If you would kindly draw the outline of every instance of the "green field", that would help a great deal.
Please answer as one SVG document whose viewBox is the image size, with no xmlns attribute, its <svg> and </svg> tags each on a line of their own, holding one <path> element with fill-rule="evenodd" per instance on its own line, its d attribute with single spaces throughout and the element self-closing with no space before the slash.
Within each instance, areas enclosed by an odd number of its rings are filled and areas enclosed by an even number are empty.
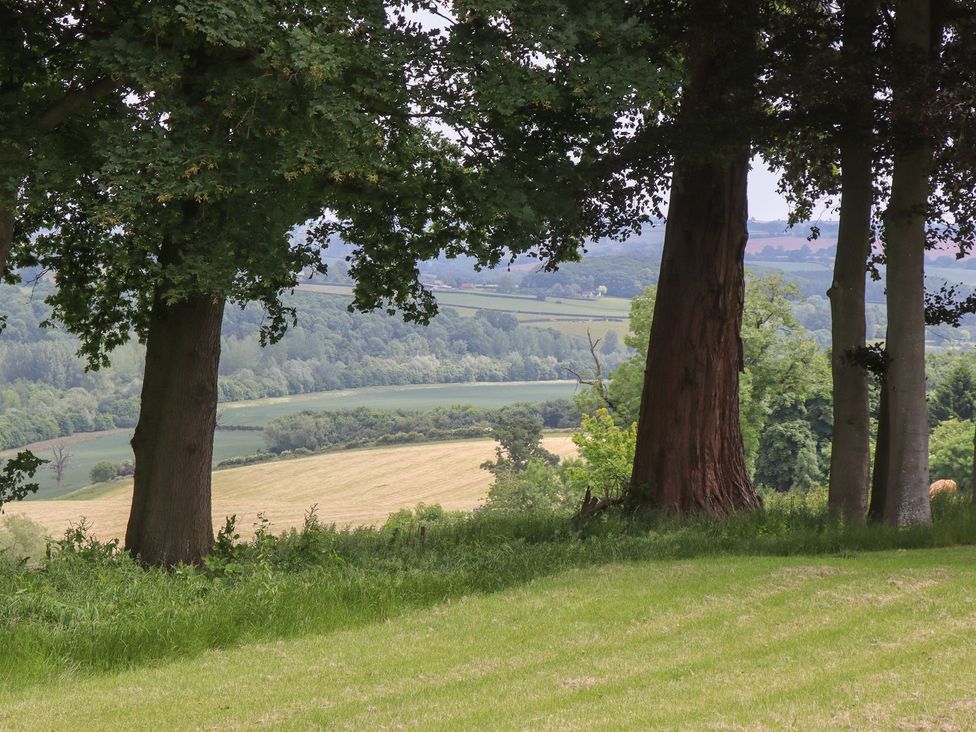
<svg viewBox="0 0 976 732">
<path fill-rule="evenodd" d="M 463 729 L 960 730 L 976 728 L 976 595 L 976 550 L 971 547 L 858 554 L 854 557 L 732 557 L 620 564 L 573 570 L 494 594 L 468 597 L 352 629 L 206 652 L 196 657 L 121 672 L 67 676 L 53 682 L 0 693 L 0 728 L 14 730 L 141 729 Z"/>
<path fill-rule="evenodd" d="M 816 262 L 797 262 L 773 260 L 755 260 L 751 259 L 746 261 L 745 265 L 747 269 L 777 270 L 785 272 L 832 272 L 832 265 L 824 264 Z"/>
<path fill-rule="evenodd" d="M 549 298 L 545 300 L 539 300 L 532 296 L 475 291 L 438 291 L 434 293 L 439 304 L 454 308 L 484 310 L 497 310 L 516 314 L 521 313 L 541 315 L 588 317 L 607 317 L 626 318 L 629 312 L 630 300 L 626 298 L 604 297 L 597 300 L 587 300 L 567 298 Z M 321 285 L 312 284 L 299 286 L 300 291 L 351 297 L 351 287 L 340 285 Z"/>
<path fill-rule="evenodd" d="M 606 297 L 595 300 L 580 300 L 568 298 L 549 298 L 543 301 L 531 296 L 477 291 L 435 291 L 438 303 L 443 307 L 451 308 L 462 316 L 474 316 L 478 311 L 489 310 L 505 312 L 515 315 L 521 322 L 531 327 L 549 328 L 574 335 L 585 336 L 588 329 L 596 339 L 604 337 L 608 330 L 615 330 L 621 338 L 627 333 L 630 302 L 628 298 Z M 342 285 L 311 285 L 299 286 L 301 291 L 346 297 L 351 297 L 351 287 Z"/>
<path fill-rule="evenodd" d="M 42 468 L 38 473 L 36 482 L 41 486 L 36 495 L 26 499 L 56 498 L 71 492 L 90 483 L 89 474 L 92 468 L 97 462 L 105 460 L 116 463 L 134 459 L 129 442 L 134 431 L 127 429 L 101 433 L 94 437 L 73 443 L 68 446 L 71 457 L 65 472 L 65 478 L 59 490 L 51 472 Z M 220 430 L 215 434 L 214 447 L 214 463 L 238 455 L 249 454 L 264 448 L 264 442 L 261 431 L 228 431 Z M 39 457 L 50 457 L 50 451 L 37 450 Z M 80 439 L 86 436 L 76 435 Z"/>
<path fill-rule="evenodd" d="M 242 402 L 224 403 L 219 406 L 220 424 L 262 426 L 274 418 L 307 410 L 315 411 L 365 406 L 379 408 L 421 410 L 456 404 L 491 407 L 524 401 L 541 401 L 572 397 L 577 383 L 569 381 L 538 382 L 443 384 L 393 387 L 380 387 L 316 393 Z M 94 464 L 105 459 L 116 464 L 133 458 L 129 444 L 132 430 L 116 430 L 91 436 L 76 435 L 69 449 L 72 456 L 62 485 L 59 490 L 51 473 L 42 469 L 37 477 L 41 488 L 35 498 L 56 498 L 89 484 L 89 472 Z M 214 463 L 234 456 L 252 453 L 264 448 L 262 432 L 218 430 L 215 436 Z M 41 449 L 37 453 L 46 458 L 50 451 Z"/>
<path fill-rule="evenodd" d="M 494 407 L 524 401 L 541 401 L 570 398 L 576 391 L 576 381 L 558 381 L 437 384 L 364 388 L 297 395 L 278 398 L 220 404 L 220 424 L 231 425 L 263 425 L 275 418 L 307 410 L 317 411 L 359 407 L 414 410 L 425 410 L 458 404 L 486 407 Z"/>
</svg>

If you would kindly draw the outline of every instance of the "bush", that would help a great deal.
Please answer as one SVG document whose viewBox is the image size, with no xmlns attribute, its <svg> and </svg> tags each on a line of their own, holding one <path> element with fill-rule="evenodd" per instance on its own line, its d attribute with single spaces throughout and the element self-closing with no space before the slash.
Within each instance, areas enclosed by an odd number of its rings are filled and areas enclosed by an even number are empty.
<svg viewBox="0 0 976 732">
<path fill-rule="evenodd" d="M 636 421 L 627 428 L 618 427 L 606 408 L 601 408 L 591 415 L 584 415 L 580 427 L 572 438 L 582 459 L 568 466 L 567 473 L 577 492 L 581 495 L 588 489 L 592 495 L 613 498 L 619 497 L 630 482 L 636 447 Z"/>
<path fill-rule="evenodd" d="M 580 506 L 585 489 L 572 483 L 566 476 L 576 463 L 569 462 L 562 466 L 556 466 L 542 459 L 531 459 L 523 470 L 508 469 L 495 471 L 495 479 L 489 489 L 485 509 L 512 513 L 533 512 L 544 512 L 560 514 L 569 514 Z"/>
<path fill-rule="evenodd" d="M 92 468 L 90 472 L 90 480 L 94 483 L 108 482 L 118 476 L 118 466 L 108 461 L 98 461 Z"/>
<path fill-rule="evenodd" d="M 18 515 L 5 515 L 0 522 L 0 564 L 14 566 L 26 563 L 31 564 L 38 564 L 46 555 L 49 538 L 45 529 L 41 526 L 27 517 Z"/>
<path fill-rule="evenodd" d="M 947 419 L 935 428 L 930 438 L 930 472 L 932 480 L 950 479 L 956 482 L 960 490 L 967 491 L 971 489 L 973 462 L 973 437 L 974 427 L 973 422 L 968 420 Z"/>
</svg>

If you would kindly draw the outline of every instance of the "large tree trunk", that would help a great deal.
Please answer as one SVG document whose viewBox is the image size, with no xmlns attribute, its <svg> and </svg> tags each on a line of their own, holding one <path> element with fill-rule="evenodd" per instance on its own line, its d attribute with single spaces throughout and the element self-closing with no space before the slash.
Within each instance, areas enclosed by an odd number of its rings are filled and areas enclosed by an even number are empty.
<svg viewBox="0 0 976 732">
<path fill-rule="evenodd" d="M 157 297 L 151 312 L 139 422 L 132 440 L 136 468 L 132 507 L 125 539 L 126 550 L 146 564 L 161 566 L 200 563 L 213 544 L 211 508 L 211 481 L 213 438 L 216 422 L 217 386 L 223 301 L 209 296 L 195 295 L 171 305 Z"/>
<path fill-rule="evenodd" d="M 862 0 L 850 0 L 845 5 L 842 60 L 844 78 L 843 104 L 846 116 L 843 124 L 841 152 L 842 186 L 839 230 L 832 285 L 828 293 L 831 303 L 833 419 L 828 506 L 830 514 L 848 521 L 863 521 L 867 505 L 870 455 L 870 425 L 868 373 L 852 356 L 865 346 L 865 279 L 871 239 L 870 221 L 873 198 L 872 162 L 873 86 L 871 67 L 864 64 L 864 54 L 870 54 L 876 14 L 875 3 Z"/>
<path fill-rule="evenodd" d="M 929 0 L 901 0 L 897 3 L 895 41 L 898 68 L 893 91 L 895 126 L 899 133 L 894 156 L 891 198 L 885 221 L 885 239 L 887 254 L 888 365 L 886 379 L 889 388 L 890 448 L 885 522 L 897 526 L 930 521 L 928 458 L 928 422 L 925 383 L 924 262 L 925 223 L 924 212 L 928 198 L 932 148 L 915 122 L 920 118 L 926 101 L 925 69 L 930 49 L 931 10 Z"/>
<path fill-rule="evenodd" d="M 682 99 L 681 126 L 688 135 L 685 149 L 678 153 L 672 185 L 662 262 L 650 338 L 629 501 L 637 509 L 655 508 L 684 513 L 701 510 L 721 515 L 762 505 L 748 477 L 739 418 L 739 373 L 744 364 L 740 333 L 744 292 L 744 252 L 747 239 L 747 181 L 750 151 L 749 125 L 741 117 L 753 100 L 755 20 L 752 2 L 710 3 L 698 17 L 705 25 L 692 32 L 687 53 L 688 84 Z"/>
<path fill-rule="evenodd" d="M 677 173 L 672 189 L 665 244 L 651 334 L 637 434 L 637 445 L 632 481 L 632 497 L 638 506 L 685 512 L 703 510 L 719 515 L 761 505 L 747 472 L 739 419 L 739 374 L 743 361 L 740 333 L 744 292 L 743 254 L 746 241 L 746 182 L 749 158 L 744 154 L 734 161 L 699 166 Z"/>
<path fill-rule="evenodd" d="M 873 522 L 880 522 L 884 519 L 888 484 L 888 473 L 890 458 L 890 428 L 889 405 L 889 393 L 886 382 L 882 379 L 880 397 L 874 466 L 871 485 L 871 495 L 868 513 L 868 519 Z"/>
</svg>

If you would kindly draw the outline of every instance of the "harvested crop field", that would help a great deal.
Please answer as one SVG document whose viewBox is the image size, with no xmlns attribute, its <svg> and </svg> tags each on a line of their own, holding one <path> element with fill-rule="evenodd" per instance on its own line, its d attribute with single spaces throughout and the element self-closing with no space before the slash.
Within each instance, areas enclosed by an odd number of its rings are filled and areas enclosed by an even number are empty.
<svg viewBox="0 0 976 732">
<path fill-rule="evenodd" d="M 244 534 L 262 512 L 278 531 L 301 525 L 307 510 L 316 504 L 321 522 L 356 526 L 382 523 L 391 512 L 420 503 L 440 504 L 447 510 L 470 510 L 483 501 L 492 476 L 479 466 L 494 456 L 494 441 L 483 439 L 343 451 L 224 470 L 213 473 L 213 512 L 215 528 L 222 525 L 227 515 L 236 514 Z M 6 513 L 26 515 L 56 535 L 84 517 L 91 525 L 93 533 L 103 539 L 123 536 L 131 500 L 132 481 L 121 481 L 66 499 L 27 502 L 6 506 Z M 543 441 L 547 449 L 564 456 L 576 453 L 568 434 L 550 435 Z"/>
</svg>

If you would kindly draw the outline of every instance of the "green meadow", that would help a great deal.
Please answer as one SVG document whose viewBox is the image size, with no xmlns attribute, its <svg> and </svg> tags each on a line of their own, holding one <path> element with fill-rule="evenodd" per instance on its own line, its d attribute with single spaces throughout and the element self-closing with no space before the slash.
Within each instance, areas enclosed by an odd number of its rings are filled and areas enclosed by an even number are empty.
<svg viewBox="0 0 976 732">
<path fill-rule="evenodd" d="M 943 502 L 933 527 L 904 530 L 836 527 L 816 507 L 778 498 L 761 514 L 728 520 L 657 521 L 643 527 L 609 522 L 580 532 L 555 518 L 469 517 L 431 525 L 426 533 L 404 518 L 380 531 L 339 532 L 315 525 L 280 539 L 262 537 L 237 549 L 219 548 L 206 572 L 185 568 L 173 573 L 146 569 L 79 539 L 41 572 L 0 571 L 0 588 L 13 602 L 0 615 L 0 729 L 491 729 L 964 730 L 976 726 L 976 547 L 956 545 L 976 541 L 972 512 L 960 501 Z"/>
</svg>

